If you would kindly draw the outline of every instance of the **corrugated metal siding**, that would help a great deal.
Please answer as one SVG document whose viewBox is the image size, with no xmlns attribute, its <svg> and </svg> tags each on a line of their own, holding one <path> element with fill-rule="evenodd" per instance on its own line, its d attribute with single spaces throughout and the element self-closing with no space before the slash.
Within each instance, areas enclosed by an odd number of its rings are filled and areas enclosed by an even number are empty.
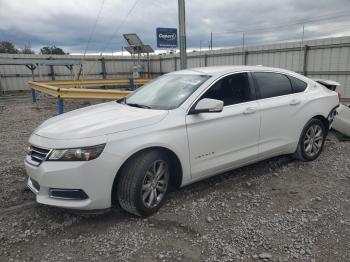
<svg viewBox="0 0 350 262">
<path fill-rule="evenodd" d="M 172 58 L 162 58 L 164 57 L 161 58 L 162 62 L 162 73 L 167 73 L 173 71 L 174 71 L 175 68 L 174 63 L 174 59 Z"/>
<path fill-rule="evenodd" d="M 292 42 L 270 45 L 264 45 L 255 47 L 235 48 L 188 53 L 188 68 L 204 66 L 227 65 L 243 65 L 245 58 L 243 51 L 247 52 L 246 59 L 246 65 L 260 65 L 284 68 L 298 72 L 303 72 L 304 68 L 304 45 L 310 46 L 307 58 L 307 75 L 312 78 L 324 78 L 338 81 L 342 85 L 339 90 L 343 97 L 350 98 L 350 37 L 341 37 L 339 38 L 333 38 L 305 41 L 301 47 L 301 42 Z M 20 65 L 0 65 L 0 86 L 2 91 L 21 90 L 29 89 L 27 82 L 32 79 L 31 72 L 27 67 Z M 120 77 L 127 78 L 131 76 L 132 67 L 137 62 L 137 58 L 126 57 L 106 56 L 105 61 L 107 74 L 107 78 L 115 78 Z M 158 55 L 150 56 L 149 70 L 152 77 L 165 73 L 180 69 L 179 53 L 170 55 Z M 99 56 L 87 56 L 84 60 L 84 66 L 83 70 L 84 74 L 90 73 L 88 78 L 93 79 L 102 79 L 102 64 Z M 23 58 L 46 59 L 50 57 L 57 60 L 64 59 L 68 59 L 81 60 L 82 56 L 62 55 L 22 55 L 0 54 L 0 58 Z M 64 66 L 54 66 L 55 76 L 56 80 L 63 79 L 72 79 L 72 75 L 69 69 Z M 41 66 L 40 71 L 43 80 L 49 80 L 51 79 L 49 66 Z M 140 61 L 147 73 L 148 71 L 148 65 L 147 60 L 143 56 Z M 39 79 L 39 75 L 38 70 L 35 70 L 35 79 Z M 73 76 L 77 71 L 79 66 L 75 66 Z"/>
</svg>

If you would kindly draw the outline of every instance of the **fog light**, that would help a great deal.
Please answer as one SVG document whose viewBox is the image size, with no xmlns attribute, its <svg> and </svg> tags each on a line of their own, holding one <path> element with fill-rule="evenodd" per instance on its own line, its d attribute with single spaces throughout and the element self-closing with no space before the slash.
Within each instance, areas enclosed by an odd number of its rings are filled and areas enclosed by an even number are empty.
<svg viewBox="0 0 350 262">
<path fill-rule="evenodd" d="M 64 189 L 50 188 L 49 191 L 49 196 L 52 198 L 62 199 L 69 200 L 83 200 L 88 199 L 88 197 L 86 193 L 83 190 L 79 189 Z"/>
</svg>

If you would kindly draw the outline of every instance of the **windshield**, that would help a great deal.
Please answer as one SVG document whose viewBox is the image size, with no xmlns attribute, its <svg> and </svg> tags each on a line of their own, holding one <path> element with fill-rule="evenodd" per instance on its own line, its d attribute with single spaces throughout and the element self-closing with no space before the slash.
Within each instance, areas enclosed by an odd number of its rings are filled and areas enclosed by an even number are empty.
<svg viewBox="0 0 350 262">
<path fill-rule="evenodd" d="M 125 99 L 123 102 L 131 106 L 146 108 L 168 110 L 173 109 L 178 107 L 195 91 L 208 79 L 211 77 L 207 75 L 170 75 L 172 74 L 160 77 L 138 89 Z"/>
</svg>

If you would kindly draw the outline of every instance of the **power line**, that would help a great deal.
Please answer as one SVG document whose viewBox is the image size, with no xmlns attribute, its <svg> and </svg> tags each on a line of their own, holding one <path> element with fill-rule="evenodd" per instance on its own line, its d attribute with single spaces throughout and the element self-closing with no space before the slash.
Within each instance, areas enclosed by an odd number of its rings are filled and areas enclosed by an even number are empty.
<svg viewBox="0 0 350 262">
<path fill-rule="evenodd" d="M 92 37 L 94 33 L 99 19 L 104 5 L 105 0 L 102 0 L 100 8 L 96 18 L 92 29 L 90 33 L 89 38 L 86 45 L 83 56 L 82 57 L 80 61 L 80 66 L 76 73 L 74 78 L 78 79 L 79 80 L 81 74 L 83 69 L 83 64 L 86 54 L 87 51 L 90 43 L 92 39 Z"/>
<path fill-rule="evenodd" d="M 114 37 L 119 31 L 122 28 L 129 16 L 132 12 L 140 0 L 135 0 L 133 4 L 126 15 L 113 32 L 113 33 L 109 39 L 106 43 L 104 47 L 101 52 L 102 54 L 109 46 Z"/>
<path fill-rule="evenodd" d="M 330 36 L 331 34 L 350 33 L 350 25 L 349 23 L 338 26 L 333 27 L 329 29 L 334 31 L 331 33 L 327 33 L 319 34 L 319 36 L 313 36 L 305 37 L 304 35 L 304 42 L 307 40 L 312 40 L 319 39 Z M 265 44 L 263 45 L 285 42 L 291 42 L 300 41 L 301 39 L 296 37 L 296 36 L 297 35 L 286 38 L 281 38 L 274 40 L 262 40 L 259 37 L 260 41 L 255 39 L 252 43 L 247 45 L 251 47 L 253 43 L 253 46 Z M 227 40 L 216 40 L 216 42 L 224 44 L 220 47 L 229 47 L 225 44 L 227 44 Z M 243 40 L 237 39 L 236 39 L 237 44 L 238 43 Z M 239 43 L 238 45 L 230 46 L 231 47 L 239 47 Z"/>
<path fill-rule="evenodd" d="M 350 30 L 350 25 L 349 23 L 345 23 L 343 24 L 333 25 L 329 25 L 327 28 L 327 32 L 318 32 L 318 35 L 329 35 L 331 34 L 330 30 L 348 29 L 349 32 Z M 265 31 L 257 31 L 256 33 L 252 33 L 247 36 L 253 37 L 251 36 L 255 37 L 260 35 L 264 36 L 269 34 L 269 32 L 266 33 L 266 29 Z M 217 43 L 222 43 L 227 42 L 227 39 L 232 39 L 232 37 L 230 36 L 224 37 L 220 36 L 222 37 L 218 37 L 216 40 Z M 275 35 L 277 38 L 277 35 L 282 33 L 286 31 L 285 30 L 281 30 L 277 31 L 273 30 L 274 36 Z M 308 30 L 306 26 L 304 27 L 305 33 L 304 31 L 305 35 L 308 31 L 310 33 L 314 32 L 312 30 Z M 237 39 L 242 39 L 240 35 L 239 37 L 233 38 L 236 39 L 238 40 L 237 41 L 242 41 Z M 299 33 L 301 33 L 296 31 L 292 34 L 295 35 Z M 293 35 L 292 38 L 293 39 L 294 39 Z M 268 30 L 271 31 L 272 31 L 272 30 Z"/>
<path fill-rule="evenodd" d="M 84 51 L 84 56 L 85 56 L 88 49 L 90 43 L 95 32 L 97 24 L 99 19 L 104 6 L 105 0 L 102 0 L 100 8 L 94 23 L 88 39 L 87 44 Z"/>
<path fill-rule="evenodd" d="M 140 0 L 135 0 L 134 4 L 132 6 L 124 18 L 113 33 L 100 53 L 100 57 L 101 57 L 103 53 L 108 47 L 110 43 L 113 39 L 114 35 L 117 34 L 117 33 L 124 24 L 129 16 Z M 96 58 L 94 63 L 92 64 L 88 70 L 87 74 L 84 75 L 88 75 L 91 71 L 95 65 L 98 60 L 98 58 Z M 77 79 L 79 79 L 80 75 L 82 71 L 82 62 L 81 64 Z M 83 57 L 84 58 L 85 56 L 85 52 Z M 97 23 L 96 21 L 95 25 L 95 27 Z M 101 13 L 100 11 L 99 14 Z M 98 16 L 99 18 L 99 15 Z"/>
<path fill-rule="evenodd" d="M 256 28 L 248 29 L 250 28 L 231 31 L 214 32 L 216 33 L 214 34 L 236 34 L 245 32 L 264 31 L 281 28 L 304 24 L 309 23 L 320 21 L 332 20 L 333 19 L 349 16 L 350 14 L 350 10 L 349 10 L 338 13 L 338 15 L 328 16 L 320 16 L 317 18 L 310 19 L 304 20 L 300 20 L 296 22 L 283 24 L 276 26 L 272 26 Z"/>
</svg>

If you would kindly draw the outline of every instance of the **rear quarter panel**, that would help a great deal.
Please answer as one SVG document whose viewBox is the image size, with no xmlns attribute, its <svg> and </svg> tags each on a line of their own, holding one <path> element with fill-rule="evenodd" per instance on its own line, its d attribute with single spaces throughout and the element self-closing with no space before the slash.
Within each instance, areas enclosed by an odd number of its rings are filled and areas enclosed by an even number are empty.
<svg viewBox="0 0 350 262">
<path fill-rule="evenodd" d="M 300 136 L 302 130 L 309 120 L 316 116 L 322 116 L 327 119 L 328 116 L 332 109 L 339 105 L 339 101 L 337 93 L 328 89 L 321 85 L 314 82 L 310 82 L 307 92 L 301 93 L 299 94 L 306 97 L 304 106 L 301 109 L 303 116 L 303 121 L 299 122 L 296 130 Z"/>
</svg>

